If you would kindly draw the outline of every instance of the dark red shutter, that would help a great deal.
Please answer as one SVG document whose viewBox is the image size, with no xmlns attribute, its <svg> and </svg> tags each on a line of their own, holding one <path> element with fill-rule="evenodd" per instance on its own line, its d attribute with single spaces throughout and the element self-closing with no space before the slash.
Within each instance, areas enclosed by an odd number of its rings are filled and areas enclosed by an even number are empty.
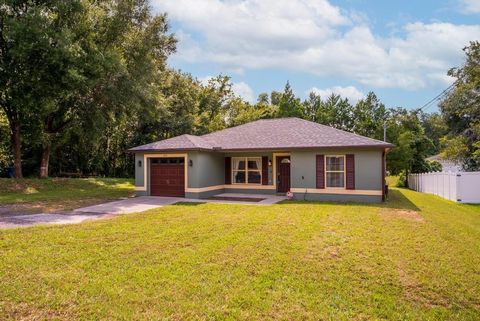
<svg viewBox="0 0 480 321">
<path fill-rule="evenodd" d="M 231 171 L 231 157 L 225 157 L 225 184 L 231 184 L 231 176 L 232 178 Z"/>
<path fill-rule="evenodd" d="M 262 159 L 262 185 L 268 185 L 268 156 L 263 156 Z"/>
<path fill-rule="evenodd" d="M 347 154 L 346 157 L 346 189 L 354 190 L 355 188 L 355 167 L 354 154 Z"/>
<path fill-rule="evenodd" d="M 325 159 L 324 155 L 316 155 L 316 188 L 319 189 L 324 189 L 325 187 L 325 178 L 324 163 Z"/>
</svg>

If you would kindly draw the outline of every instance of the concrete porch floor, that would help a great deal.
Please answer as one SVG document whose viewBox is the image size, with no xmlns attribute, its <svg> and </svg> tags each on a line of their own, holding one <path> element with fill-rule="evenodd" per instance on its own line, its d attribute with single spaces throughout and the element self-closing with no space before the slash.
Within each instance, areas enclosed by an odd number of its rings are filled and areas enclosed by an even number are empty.
<svg viewBox="0 0 480 321">
<path fill-rule="evenodd" d="M 195 201 L 206 202 L 218 203 L 241 204 L 264 205 L 269 205 L 274 204 L 287 199 L 285 196 L 274 195 L 262 194 L 256 194 L 234 193 L 222 193 L 214 196 L 215 197 L 237 198 L 242 199 L 240 198 L 262 199 L 261 201 L 253 201 L 231 200 L 225 200 L 205 199 L 197 200 Z"/>
</svg>

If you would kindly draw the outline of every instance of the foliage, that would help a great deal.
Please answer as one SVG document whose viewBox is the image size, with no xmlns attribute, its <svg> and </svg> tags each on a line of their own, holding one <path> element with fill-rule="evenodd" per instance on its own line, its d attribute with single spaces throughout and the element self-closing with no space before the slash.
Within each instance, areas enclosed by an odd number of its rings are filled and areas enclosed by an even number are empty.
<svg viewBox="0 0 480 321">
<path fill-rule="evenodd" d="M 201 90 L 199 100 L 199 112 L 196 118 L 196 123 L 195 134 L 205 134 L 214 131 L 220 130 L 226 128 L 226 117 L 228 110 L 229 102 L 234 96 L 232 88 L 232 84 L 228 76 L 220 75 L 210 79 L 207 85 L 202 87 Z"/>
<path fill-rule="evenodd" d="M 12 161 L 10 145 L 10 131 L 7 119 L 2 110 L 0 108 L 0 176 L 4 174 L 3 170 L 10 166 Z"/>
<path fill-rule="evenodd" d="M 417 173 L 428 172 L 430 168 L 425 159 L 427 157 L 432 154 L 434 146 L 431 140 L 426 136 L 418 115 L 417 111 L 408 111 L 401 108 L 391 109 L 389 118 L 387 122 L 387 140 L 397 146 L 387 154 L 387 170 L 393 175 L 397 175 L 403 172 L 407 177 L 409 173 Z"/>
<path fill-rule="evenodd" d="M 371 91 L 367 96 L 367 97 L 358 101 L 353 110 L 352 119 L 353 131 L 358 134 L 372 138 L 383 140 L 383 123 L 387 118 L 386 109 L 383 103 L 380 102 L 376 95 Z"/>
<path fill-rule="evenodd" d="M 401 189 L 392 189 L 387 204 L 344 204 L 293 202 L 269 206 L 210 204 L 178 204 L 135 215 L 125 215 L 111 219 L 68 226 L 39 227 L 1 231 L 0 246 L 0 290 L 1 313 L 4 319 L 131 320 L 191 319 L 256 320 L 260 319 L 299 320 L 319 319 L 340 320 L 364 319 L 371 320 L 478 320 L 480 316 L 479 304 L 480 282 L 478 246 L 480 239 L 480 207 L 455 204 L 432 195 Z"/>
<path fill-rule="evenodd" d="M 443 149 L 440 155 L 445 159 L 449 159 L 457 163 L 462 163 L 467 156 L 469 152 L 468 143 L 466 138 L 462 136 L 456 136 L 452 137 L 444 136 L 440 141 L 443 147 Z"/>
<path fill-rule="evenodd" d="M 441 151 L 442 147 L 442 143 L 441 142 L 443 137 L 448 134 L 448 126 L 445 121 L 444 116 L 436 112 L 432 113 L 426 113 L 419 111 L 419 120 L 424 130 L 425 135 L 431 140 L 433 144 L 433 148 L 430 152 L 430 154 L 437 154 Z"/>
<path fill-rule="evenodd" d="M 470 170 L 480 170 L 480 151 L 478 142 L 480 141 L 480 42 L 475 41 L 465 48 L 466 60 L 465 64 L 459 68 L 454 68 L 449 71 L 450 76 L 457 78 L 455 87 L 445 98 L 440 105 L 442 113 L 445 118 L 449 128 L 448 140 L 443 141 L 447 146 L 447 150 L 443 153 L 454 160 L 461 160 L 465 169 Z M 462 144 L 458 147 L 452 146 L 457 142 Z"/>
<path fill-rule="evenodd" d="M 4 88 L 2 105 L 11 126 L 28 124 L 37 132 L 38 142 L 41 147 L 41 176 L 46 176 L 52 146 L 61 134 L 70 128 L 82 127 L 87 131 L 105 131 L 117 118 L 121 119 L 130 116 L 135 110 L 139 113 L 157 106 L 159 102 L 157 94 L 161 73 L 165 68 L 166 58 L 175 48 L 175 39 L 169 34 L 165 15 L 151 15 L 148 2 L 142 0 L 113 2 L 109 1 L 91 2 L 87 1 L 9 2 L 1 7 L 6 17 L 2 22 L 2 45 L 2 64 L 7 72 L 1 80 Z M 28 74 L 29 78 L 18 81 L 18 71 L 11 64 L 22 66 L 24 74 Z M 30 100 L 24 101 L 26 95 Z M 19 141 L 14 145 L 19 147 Z"/>
<path fill-rule="evenodd" d="M 391 186 L 394 186 L 403 188 L 404 187 L 408 187 L 407 184 L 408 186 L 407 176 L 408 176 L 405 170 L 402 170 L 400 173 L 399 171 L 395 184 Z"/>
<path fill-rule="evenodd" d="M 278 109 L 276 117 L 303 117 L 302 109 L 302 105 L 300 99 L 295 96 L 295 95 L 288 81 L 285 86 L 284 91 L 281 96 L 278 102 Z M 272 97 L 272 101 L 274 100 Z"/>
<path fill-rule="evenodd" d="M 440 162 L 433 160 L 428 160 L 426 161 L 428 169 L 427 171 L 430 172 L 441 172 L 442 170 L 442 166 Z"/>
<path fill-rule="evenodd" d="M 425 162 L 422 162 L 422 166 L 420 171 L 414 171 L 418 173 L 437 172 L 441 172 L 442 170 L 442 166 L 439 162 L 430 160 L 425 160 Z M 408 187 L 408 176 L 411 171 L 406 170 L 408 169 L 404 169 L 397 173 L 397 176 L 395 183 L 393 186 L 400 187 Z"/>
</svg>

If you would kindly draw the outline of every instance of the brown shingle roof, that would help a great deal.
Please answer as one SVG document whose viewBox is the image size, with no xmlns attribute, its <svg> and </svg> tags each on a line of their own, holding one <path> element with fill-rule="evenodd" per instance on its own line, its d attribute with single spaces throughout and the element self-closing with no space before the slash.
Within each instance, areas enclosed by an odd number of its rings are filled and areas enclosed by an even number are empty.
<svg viewBox="0 0 480 321">
<path fill-rule="evenodd" d="M 376 147 L 380 148 L 393 147 L 392 144 L 358 135 L 316 123 L 297 118 L 281 118 L 277 119 L 265 119 L 226 129 L 201 136 L 184 135 L 130 149 L 130 151 L 156 151 L 179 150 L 222 150 L 226 151 L 237 150 L 274 150 L 304 148 L 337 147 Z"/>
<path fill-rule="evenodd" d="M 211 150 L 213 147 L 200 137 L 192 135 L 185 134 L 178 136 L 144 145 L 139 146 L 129 149 L 129 151 L 140 151 L 175 150 Z"/>
</svg>

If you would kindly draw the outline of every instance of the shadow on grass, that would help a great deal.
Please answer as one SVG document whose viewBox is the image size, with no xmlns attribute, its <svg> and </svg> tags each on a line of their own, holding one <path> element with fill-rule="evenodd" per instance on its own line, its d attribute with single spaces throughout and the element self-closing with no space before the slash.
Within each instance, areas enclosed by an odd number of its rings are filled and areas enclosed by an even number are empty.
<svg viewBox="0 0 480 321">
<path fill-rule="evenodd" d="M 365 207 L 378 208 L 387 208 L 405 210 L 420 211 L 420 209 L 409 199 L 405 196 L 402 189 L 390 189 L 388 200 L 383 203 L 370 203 L 348 202 L 342 202 L 320 201 L 314 201 L 286 200 L 279 203 L 280 204 L 324 204 L 340 206 L 352 206 L 352 205 Z"/>
<path fill-rule="evenodd" d="M 397 209 L 403 209 L 417 211 L 421 211 L 410 199 L 405 196 L 404 191 L 407 189 L 402 188 L 399 188 L 395 189 L 390 189 L 389 192 L 388 200 L 380 205 L 381 207 Z"/>
<path fill-rule="evenodd" d="M 171 205 L 178 206 L 196 206 L 206 204 L 206 202 L 178 202 Z"/>
<path fill-rule="evenodd" d="M 460 205 L 473 210 L 478 212 L 480 215 L 480 204 L 473 204 L 463 203 L 465 204 L 460 204 Z"/>
</svg>

